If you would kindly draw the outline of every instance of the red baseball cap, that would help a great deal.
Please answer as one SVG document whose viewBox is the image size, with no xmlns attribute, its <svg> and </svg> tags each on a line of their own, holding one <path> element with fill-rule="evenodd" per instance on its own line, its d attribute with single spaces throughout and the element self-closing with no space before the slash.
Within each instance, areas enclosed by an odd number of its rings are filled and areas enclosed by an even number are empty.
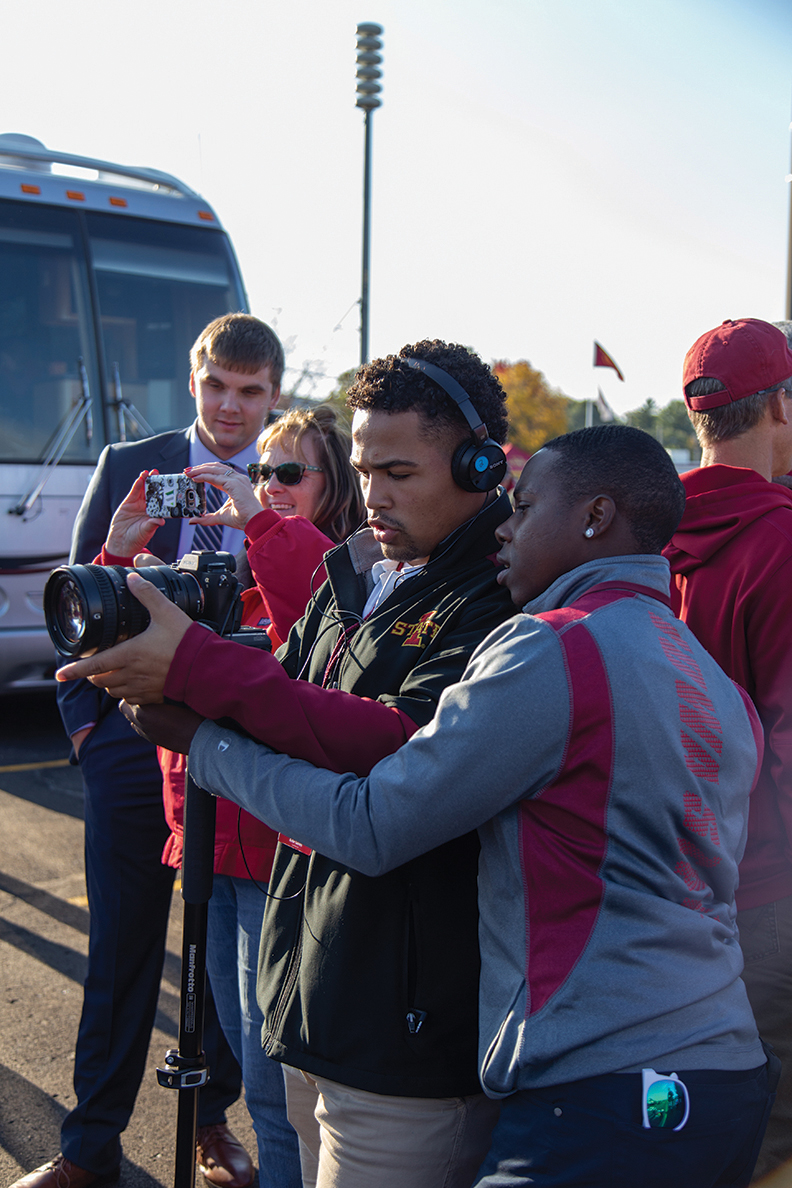
<svg viewBox="0 0 792 1188">
<path fill-rule="evenodd" d="M 769 389 L 792 377 L 792 355 L 783 331 L 764 321 L 750 318 L 724 321 L 722 325 L 702 335 L 686 354 L 683 371 L 683 392 L 686 405 L 695 411 L 703 411 L 741 400 L 755 393 Z M 687 392 L 688 384 L 699 378 L 717 379 L 723 386 L 720 390 L 704 395 L 689 397 Z"/>
</svg>

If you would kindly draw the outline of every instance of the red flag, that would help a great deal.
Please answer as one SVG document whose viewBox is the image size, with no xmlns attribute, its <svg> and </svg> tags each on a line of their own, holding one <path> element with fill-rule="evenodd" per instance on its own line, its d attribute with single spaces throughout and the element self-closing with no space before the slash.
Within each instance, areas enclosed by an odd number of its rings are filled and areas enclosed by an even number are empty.
<svg viewBox="0 0 792 1188">
<path fill-rule="evenodd" d="M 609 367 L 615 370 L 620 380 L 624 381 L 624 377 L 619 367 L 607 352 L 603 349 L 599 343 L 594 341 L 594 354 L 593 367 Z"/>
</svg>

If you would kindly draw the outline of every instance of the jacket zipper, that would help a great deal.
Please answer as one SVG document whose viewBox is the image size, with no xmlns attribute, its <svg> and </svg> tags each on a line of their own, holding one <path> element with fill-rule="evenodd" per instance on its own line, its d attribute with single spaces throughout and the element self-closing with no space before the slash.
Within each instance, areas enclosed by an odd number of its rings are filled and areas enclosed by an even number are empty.
<svg viewBox="0 0 792 1188">
<path fill-rule="evenodd" d="M 303 906 L 300 916 L 298 936 L 295 941 L 285 979 L 278 998 L 269 1032 L 270 1038 L 264 1050 L 269 1056 L 269 1051 L 273 1042 L 279 1038 L 279 1030 L 298 976 L 300 967 L 303 943 L 305 902 L 303 897 Z"/>
</svg>

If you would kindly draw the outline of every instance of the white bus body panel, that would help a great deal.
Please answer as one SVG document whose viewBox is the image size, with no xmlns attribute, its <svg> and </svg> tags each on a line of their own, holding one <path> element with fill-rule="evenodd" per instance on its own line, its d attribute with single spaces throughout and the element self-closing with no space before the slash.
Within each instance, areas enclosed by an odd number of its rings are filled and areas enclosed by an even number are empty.
<svg viewBox="0 0 792 1188">
<path fill-rule="evenodd" d="M 3 557 L 16 563 L 0 572 L 0 689 L 8 692 L 52 687 L 55 652 L 45 626 L 43 604 L 44 585 L 52 569 L 68 560 L 73 525 L 93 470 L 90 466 L 58 467 L 28 513 L 22 516 L 10 513 L 22 496 L 35 482 L 41 469 L 37 465 L 0 465 L 0 541 Z"/>
</svg>

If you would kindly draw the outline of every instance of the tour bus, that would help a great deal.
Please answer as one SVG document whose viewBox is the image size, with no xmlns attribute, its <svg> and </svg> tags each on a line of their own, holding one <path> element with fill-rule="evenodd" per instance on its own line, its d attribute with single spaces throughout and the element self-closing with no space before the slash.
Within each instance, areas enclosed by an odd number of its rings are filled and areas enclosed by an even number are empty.
<svg viewBox="0 0 792 1188">
<path fill-rule="evenodd" d="M 68 558 L 73 522 L 100 452 L 106 443 L 135 439 L 192 423 L 195 411 L 188 387 L 190 346 L 206 323 L 225 312 L 247 310 L 247 301 L 234 251 L 213 210 L 197 193 L 166 173 L 51 151 L 30 136 L 0 135 L 0 694 L 53 687 L 54 651 L 43 620 L 42 593 L 49 572 Z"/>
</svg>

